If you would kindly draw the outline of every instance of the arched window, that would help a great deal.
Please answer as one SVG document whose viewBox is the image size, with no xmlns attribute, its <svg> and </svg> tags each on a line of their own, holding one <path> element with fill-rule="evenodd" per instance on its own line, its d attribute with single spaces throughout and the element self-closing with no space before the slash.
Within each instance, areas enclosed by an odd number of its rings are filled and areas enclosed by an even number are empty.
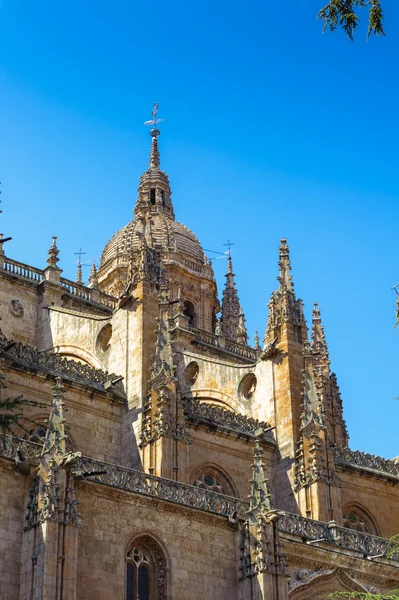
<svg viewBox="0 0 399 600">
<path fill-rule="evenodd" d="M 349 529 L 352 529 L 364 533 L 368 533 L 374 535 L 378 535 L 378 531 L 376 526 L 371 516 L 370 516 L 361 508 L 356 505 L 352 505 L 344 507 L 343 512 L 343 526 Z"/>
<path fill-rule="evenodd" d="M 220 472 L 220 470 L 212 466 L 205 466 L 196 472 L 196 473 L 192 479 L 192 484 L 205 490 L 232 496 L 236 496 L 232 483 L 229 480 L 227 476 Z"/>
<path fill-rule="evenodd" d="M 184 304 L 184 314 L 189 320 L 189 324 L 191 327 L 195 327 L 196 325 L 195 310 L 193 303 L 189 301 L 185 301 Z"/>
<path fill-rule="evenodd" d="M 133 542 L 131 549 L 127 552 L 126 561 L 126 600 L 166 600 L 166 562 L 162 551 L 156 542 L 148 536 L 143 536 Z"/>
</svg>

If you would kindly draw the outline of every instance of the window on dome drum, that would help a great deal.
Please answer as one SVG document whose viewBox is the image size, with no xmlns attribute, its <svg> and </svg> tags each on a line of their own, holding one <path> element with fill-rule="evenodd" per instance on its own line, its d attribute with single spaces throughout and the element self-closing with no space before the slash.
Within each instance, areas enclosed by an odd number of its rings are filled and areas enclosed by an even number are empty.
<svg viewBox="0 0 399 600">
<path fill-rule="evenodd" d="M 222 483 L 213 473 L 206 472 L 199 477 L 195 479 L 194 485 L 201 488 L 209 491 L 216 492 L 222 494 L 228 494 Z"/>
<path fill-rule="evenodd" d="M 193 304 L 189 301 L 185 301 L 184 304 L 184 314 L 189 320 L 189 324 L 191 327 L 195 327 L 196 323 L 195 322 L 195 309 Z"/>
<path fill-rule="evenodd" d="M 166 588 L 166 562 L 162 551 L 156 542 L 150 536 L 143 536 L 135 542 L 131 549 L 126 556 L 126 595 L 125 600 L 166 600 L 167 596 Z"/>
<path fill-rule="evenodd" d="M 165 203 L 164 192 L 165 191 L 161 190 L 161 196 L 162 202 L 162 206 L 165 207 Z"/>
<path fill-rule="evenodd" d="M 150 201 L 152 205 L 155 205 L 156 201 L 156 190 L 155 188 L 151 188 L 150 191 Z"/>
<path fill-rule="evenodd" d="M 347 528 L 355 530 L 360 532 L 367 533 L 375 535 L 377 534 L 376 528 L 369 517 L 356 507 L 349 507 L 343 510 L 343 526 Z"/>
</svg>

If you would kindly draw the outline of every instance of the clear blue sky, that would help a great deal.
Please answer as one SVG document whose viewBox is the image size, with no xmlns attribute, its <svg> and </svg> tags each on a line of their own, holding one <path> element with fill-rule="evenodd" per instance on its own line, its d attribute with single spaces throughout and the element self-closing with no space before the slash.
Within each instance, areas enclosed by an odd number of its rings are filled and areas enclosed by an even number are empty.
<svg viewBox="0 0 399 600">
<path fill-rule="evenodd" d="M 276 284 L 278 242 L 284 235 L 290 244 L 296 293 L 304 300 L 308 320 L 314 299 L 319 301 L 332 361 L 341 388 L 352 447 L 390 457 L 398 455 L 399 389 L 399 331 L 394 332 L 395 297 L 391 287 L 399 281 L 398 240 L 399 215 L 398 190 L 399 3 L 385 0 L 387 38 L 365 40 L 365 27 L 360 27 L 353 44 L 340 32 L 322 34 L 316 14 L 324 0 L 289 0 L 285 2 L 159 2 L 84 0 L 55 1 L 0 0 L 0 176 L 3 202 L 2 231 L 14 238 L 5 248 L 10 257 L 44 268 L 51 235 L 57 235 L 64 276 L 75 279 L 77 250 L 82 247 L 88 259 L 98 258 L 108 238 L 131 219 L 140 174 L 147 166 L 150 138 L 144 126 L 156 98 L 164 121 L 160 140 L 163 168 L 169 173 L 177 219 L 193 229 L 205 247 L 221 251 L 228 237 L 235 242 L 233 258 L 238 288 L 251 336 L 256 328 L 263 334 L 267 315 L 266 303 Z M 219 289 L 223 284 L 226 261 L 214 262 Z"/>
</svg>

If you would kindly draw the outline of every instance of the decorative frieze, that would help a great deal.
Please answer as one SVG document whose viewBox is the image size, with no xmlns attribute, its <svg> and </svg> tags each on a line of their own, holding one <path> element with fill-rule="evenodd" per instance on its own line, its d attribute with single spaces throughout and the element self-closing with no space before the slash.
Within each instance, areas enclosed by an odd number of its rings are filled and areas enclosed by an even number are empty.
<svg viewBox="0 0 399 600">
<path fill-rule="evenodd" d="M 381 457 L 359 451 L 354 451 L 344 446 L 338 445 L 332 445 L 331 449 L 334 456 L 334 461 L 337 463 L 345 464 L 362 468 L 370 469 L 382 473 L 399 477 L 399 464 L 395 463 L 393 460 L 385 459 Z"/>
<path fill-rule="evenodd" d="M 104 384 L 117 378 L 116 374 L 110 374 L 106 371 L 94 368 L 86 364 L 79 363 L 61 356 L 59 354 L 47 352 L 40 352 L 36 348 L 20 343 L 15 343 L 7 339 L 0 330 L 0 352 L 4 358 L 24 367 L 31 368 L 56 376 L 60 376 L 66 380 L 70 380 L 104 390 Z M 123 386 L 120 382 L 112 386 L 112 390 L 118 395 L 124 395 Z"/>
<path fill-rule="evenodd" d="M 209 426 L 213 430 L 219 428 L 235 432 L 236 434 L 255 436 L 255 432 L 259 431 L 263 431 L 270 428 L 269 423 L 260 421 L 243 415 L 237 414 L 231 411 L 218 406 L 202 402 L 194 398 L 186 398 L 182 400 L 184 408 L 184 414 L 189 420 Z M 269 432 L 266 439 L 270 442 L 273 438 Z"/>
</svg>

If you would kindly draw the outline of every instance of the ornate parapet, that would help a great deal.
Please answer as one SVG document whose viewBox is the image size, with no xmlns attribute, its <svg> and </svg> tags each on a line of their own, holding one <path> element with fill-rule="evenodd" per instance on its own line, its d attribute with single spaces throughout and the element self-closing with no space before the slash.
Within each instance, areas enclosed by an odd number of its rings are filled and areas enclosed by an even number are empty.
<svg viewBox="0 0 399 600">
<path fill-rule="evenodd" d="M 137 470 L 131 469 L 85 457 L 81 457 L 74 467 L 74 473 L 75 479 L 82 477 L 88 480 L 125 491 L 143 495 L 205 511 L 226 517 L 236 515 L 236 518 L 244 519 L 248 508 L 248 503 L 236 498 L 205 490 L 201 488 L 160 477 L 154 476 Z"/>
<path fill-rule="evenodd" d="M 376 473 L 392 476 L 399 479 L 399 465 L 392 460 L 387 459 L 377 456 L 359 451 L 353 451 L 344 446 L 332 445 L 331 447 L 334 458 L 334 462 L 341 465 L 346 466 L 369 470 Z"/>
<path fill-rule="evenodd" d="M 183 330 L 185 335 L 190 335 L 192 344 L 208 349 L 212 352 L 220 355 L 227 359 L 233 358 L 242 363 L 248 364 L 253 364 L 257 362 L 258 358 L 258 353 L 254 348 L 225 339 L 224 336 L 217 335 L 206 331 L 191 327 L 187 330 Z"/>
<path fill-rule="evenodd" d="M 37 443 L 32 442 L 10 435 L 4 434 L 0 434 L 0 457 L 12 460 L 23 459 L 27 460 L 31 465 L 38 465 L 42 449 L 42 445 Z"/>
<path fill-rule="evenodd" d="M 47 352 L 40 352 L 36 348 L 20 343 L 16 343 L 6 338 L 0 330 L 0 355 L 6 360 L 15 365 L 61 377 L 65 380 L 71 381 L 92 387 L 103 391 L 107 388 L 106 384 L 115 380 L 117 376 L 102 370 L 94 368 L 86 364 L 79 363 L 61 356 L 59 354 Z M 112 392 L 116 395 L 124 397 L 123 384 L 119 382 L 112 386 Z"/>
<path fill-rule="evenodd" d="M 386 555 L 389 542 L 387 539 L 360 532 L 346 528 L 336 526 L 334 520 L 328 523 L 317 521 L 293 514 L 279 511 L 280 517 L 278 521 L 278 527 L 279 531 L 299 536 L 305 541 L 317 540 L 321 543 L 332 544 L 341 548 L 361 553 L 365 557 L 369 556 Z M 397 553 L 390 559 L 399 562 L 399 553 Z"/>
<path fill-rule="evenodd" d="M 232 411 L 205 402 L 201 402 L 197 399 L 193 398 L 186 398 L 182 400 L 184 408 L 184 414 L 190 421 L 207 426 L 214 431 L 220 429 L 220 430 L 233 432 L 240 435 L 255 437 L 257 432 L 272 428 L 267 422 L 262 422 L 244 415 L 237 414 Z M 263 436 L 264 441 L 275 443 L 275 441 L 270 433 Z"/>
</svg>

